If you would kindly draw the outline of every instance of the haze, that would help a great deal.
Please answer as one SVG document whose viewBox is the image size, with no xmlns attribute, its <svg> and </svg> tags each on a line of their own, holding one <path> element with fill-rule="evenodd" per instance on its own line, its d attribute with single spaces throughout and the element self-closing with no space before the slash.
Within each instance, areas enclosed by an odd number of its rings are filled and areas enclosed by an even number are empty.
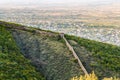
<svg viewBox="0 0 120 80">
<path fill-rule="evenodd" d="M 68 4 L 66 5 L 73 4 L 90 4 L 103 3 L 109 3 L 118 2 L 116 3 L 120 2 L 119 0 L 0 0 L 0 4 L 53 4 L 51 5 L 58 4 Z"/>
</svg>

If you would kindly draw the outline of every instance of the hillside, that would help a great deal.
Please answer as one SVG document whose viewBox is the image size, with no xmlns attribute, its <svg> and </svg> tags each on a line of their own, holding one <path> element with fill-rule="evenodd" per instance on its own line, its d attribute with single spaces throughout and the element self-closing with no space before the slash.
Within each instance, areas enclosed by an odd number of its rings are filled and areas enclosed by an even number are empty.
<svg viewBox="0 0 120 80">
<path fill-rule="evenodd" d="M 0 66 L 0 79 L 3 80 L 3 78 L 5 78 L 4 80 L 8 79 L 15 80 L 19 78 L 22 80 L 40 80 L 44 80 L 42 75 L 44 75 L 45 79 L 50 80 L 68 80 L 76 76 L 84 75 L 84 73 L 77 62 L 72 53 L 68 48 L 65 43 L 65 42 L 59 33 L 52 32 L 30 27 L 27 27 L 22 25 L 11 23 L 4 22 L 0 21 L 0 58 L 2 66 Z M 72 46 L 88 72 L 91 73 L 93 70 L 97 76 L 101 79 L 104 77 L 112 77 L 117 76 L 115 77 L 120 77 L 120 47 L 113 45 L 108 44 L 90 40 L 77 37 L 73 36 L 65 35 L 66 38 L 70 44 Z"/>
<path fill-rule="evenodd" d="M 83 75 L 83 73 L 79 66 L 75 61 L 74 63 L 74 58 L 71 53 L 67 48 L 64 42 L 57 33 L 49 32 L 32 28 L 23 28 L 26 26 L 23 26 L 15 24 L 10 24 L 2 22 L 1 21 L 0 26 L 6 27 L 8 31 L 10 31 L 14 38 L 16 42 L 24 56 L 30 60 L 31 60 L 32 63 L 37 69 L 39 71 L 44 75 L 47 80 L 67 80 L 75 76 Z"/>
<path fill-rule="evenodd" d="M 7 29 L 6 31 L 5 25 L 4 27 L 1 23 L 0 26 L 0 80 L 45 80 L 41 75 L 40 73 L 36 71 L 35 66 L 34 68 L 31 64 L 31 61 L 30 61 L 23 56 L 20 51 L 14 40 L 12 35 L 11 34 Z"/>
<path fill-rule="evenodd" d="M 66 35 L 66 37 L 69 42 L 73 47 L 79 57 L 82 61 L 86 69 L 90 72 L 94 70 L 96 74 L 99 78 L 108 77 L 115 76 L 120 77 L 120 47 L 113 45 L 100 42 L 90 40 L 77 37 L 73 36 Z"/>
</svg>

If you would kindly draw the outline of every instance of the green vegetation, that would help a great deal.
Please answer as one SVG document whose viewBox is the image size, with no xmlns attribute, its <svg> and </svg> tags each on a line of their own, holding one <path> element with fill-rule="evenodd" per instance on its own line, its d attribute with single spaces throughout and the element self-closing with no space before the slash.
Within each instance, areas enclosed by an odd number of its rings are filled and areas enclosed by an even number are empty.
<svg viewBox="0 0 120 80">
<path fill-rule="evenodd" d="M 9 34 L 13 34 L 10 36 L 15 38 L 14 39 L 20 49 L 19 51 L 21 51 L 23 55 L 27 58 L 32 61 L 31 63 L 35 66 L 38 71 L 42 73 L 47 80 L 68 80 L 75 76 L 83 75 L 84 74 L 82 70 L 80 68 L 78 64 L 74 59 L 73 55 L 71 53 L 67 47 L 66 48 L 65 42 L 60 36 L 58 33 L 50 32 L 52 31 L 47 31 L 35 28 L 28 27 L 20 25 L 17 25 L 12 23 L 0 22 L 0 26 L 5 26 L 5 27 L 9 33 Z M 24 67 L 22 64 L 21 67 Z M 12 55 L 11 55 L 11 56 L 15 57 Z M 20 58 L 19 55 L 18 57 Z M 28 78 L 30 77 L 29 75 Z M 23 61 L 25 61 L 24 59 Z M 22 63 L 23 65 L 23 62 Z M 18 69 L 19 71 L 19 68 Z M 17 69 L 16 70 L 17 72 Z"/>
<path fill-rule="evenodd" d="M 82 70 L 80 68 L 77 61 L 73 56 L 67 47 L 66 48 L 65 42 L 60 36 L 58 33 L 56 33 L 35 28 L 32 28 L 24 26 L 18 24 L 2 22 L 0 20 L 0 80 L 45 80 L 41 74 L 39 73 L 40 71 L 44 76 L 46 79 L 51 80 L 66 80 L 70 79 L 75 76 L 72 80 L 96 80 L 101 79 L 99 80 L 118 80 L 115 78 L 106 78 L 104 79 L 104 77 L 114 77 L 112 76 L 120 77 L 120 47 L 113 45 L 95 41 L 77 37 L 73 36 L 65 35 L 65 36 L 69 42 L 73 47 L 78 56 L 81 60 L 86 69 L 90 72 L 95 70 L 95 74 L 92 73 L 92 74 L 79 77 L 75 77 L 76 76 L 82 75 L 84 74 Z M 37 72 L 36 70 L 37 68 L 39 72 Z M 32 65 L 36 67 L 35 69 Z M 23 54 L 25 55 L 23 57 L 22 53 Z"/>
<path fill-rule="evenodd" d="M 76 76 L 82 75 L 84 74 L 82 70 L 80 68 L 78 64 L 79 63 L 76 63 L 73 56 L 69 50 L 64 43 L 62 38 L 59 38 L 59 41 L 58 38 L 59 36 L 56 34 L 50 33 L 48 32 L 44 34 L 45 33 L 41 31 L 40 30 L 41 34 L 33 34 L 33 33 L 22 30 L 14 30 L 16 31 L 12 31 L 12 33 L 16 42 L 20 48 L 20 49 L 25 56 L 29 58 L 40 72 L 42 72 L 45 77 L 49 80 L 68 80 L 73 77 Z"/>
<path fill-rule="evenodd" d="M 6 30 L 4 26 L 0 25 L 0 80 L 44 80 L 44 79 L 41 75 L 41 74 L 37 72 L 33 66 L 32 66 L 30 61 L 26 59 L 25 58 L 21 53 L 14 40 L 11 34 L 8 30 Z"/>
<path fill-rule="evenodd" d="M 91 53 L 88 54 L 93 54 L 89 57 L 89 61 L 90 59 L 94 60 L 90 62 L 92 63 L 89 63 L 89 67 L 90 66 L 92 70 L 94 70 L 97 76 L 101 78 L 102 77 L 108 77 L 115 76 L 120 77 L 120 47 L 113 45 L 104 43 L 91 40 L 81 38 L 73 36 L 65 35 L 65 37 L 69 40 L 73 40 L 77 42 L 77 44 L 78 42 L 77 47 L 82 47 L 87 48 L 85 49 Z M 85 52 L 84 55 L 86 55 Z M 74 45 L 73 46 L 74 48 Z"/>
</svg>

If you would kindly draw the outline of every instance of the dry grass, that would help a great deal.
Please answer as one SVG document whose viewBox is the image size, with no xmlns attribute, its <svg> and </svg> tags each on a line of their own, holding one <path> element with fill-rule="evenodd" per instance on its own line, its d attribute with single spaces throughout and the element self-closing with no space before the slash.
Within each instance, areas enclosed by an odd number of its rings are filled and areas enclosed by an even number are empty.
<svg viewBox="0 0 120 80">
<path fill-rule="evenodd" d="M 41 34 L 33 34 L 29 32 L 16 30 L 16 31 L 13 32 L 13 35 L 22 52 L 23 52 L 26 57 L 30 59 L 40 72 L 42 72 L 45 77 L 49 80 L 66 80 L 70 79 L 70 78 L 75 76 L 82 75 L 83 73 L 78 64 L 73 61 L 72 58 L 74 58 L 70 51 L 69 50 L 64 43 L 59 40 L 53 36 L 52 38 L 52 36 L 48 36 Z M 48 35 L 50 35 L 49 33 Z"/>
<path fill-rule="evenodd" d="M 74 77 L 70 80 L 99 80 L 93 71 L 91 74 L 78 77 Z M 112 78 L 105 78 L 101 80 L 120 80 L 120 78 L 117 78 L 113 77 L 115 78 L 111 77 Z"/>
</svg>

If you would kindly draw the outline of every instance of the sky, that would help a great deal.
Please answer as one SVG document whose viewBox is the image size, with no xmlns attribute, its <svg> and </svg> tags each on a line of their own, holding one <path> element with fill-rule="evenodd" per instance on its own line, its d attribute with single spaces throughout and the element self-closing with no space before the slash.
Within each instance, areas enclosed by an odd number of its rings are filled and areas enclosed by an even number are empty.
<svg viewBox="0 0 120 80">
<path fill-rule="evenodd" d="M 120 0 L 0 0 L 0 4 L 7 3 L 84 3 L 97 2 L 112 2 L 115 1 L 113 2 L 117 1 L 116 2 Z"/>
<path fill-rule="evenodd" d="M 13 3 L 25 2 L 23 3 L 31 2 L 36 3 L 34 2 L 43 3 L 65 3 L 70 2 L 68 3 L 73 2 L 86 2 L 87 0 L 1 0 L 0 3 L 6 3 L 10 2 L 8 3 L 15 2 Z M 90 1 L 96 1 L 94 0 L 88 0 Z"/>
<path fill-rule="evenodd" d="M 79 4 L 77 5 L 82 4 L 82 5 L 87 4 L 102 4 L 100 3 L 105 4 L 116 2 L 120 2 L 120 0 L 0 0 L 0 5 L 2 5 L 7 6 L 9 4 L 10 5 L 14 5 L 19 4 L 20 5 L 25 4 L 29 5 L 32 4 L 45 5 L 43 4 L 54 5 L 59 5 L 57 4 L 63 5 L 67 5 L 65 6 L 70 5 Z M 4 4 L 8 4 L 6 5 Z"/>
</svg>

